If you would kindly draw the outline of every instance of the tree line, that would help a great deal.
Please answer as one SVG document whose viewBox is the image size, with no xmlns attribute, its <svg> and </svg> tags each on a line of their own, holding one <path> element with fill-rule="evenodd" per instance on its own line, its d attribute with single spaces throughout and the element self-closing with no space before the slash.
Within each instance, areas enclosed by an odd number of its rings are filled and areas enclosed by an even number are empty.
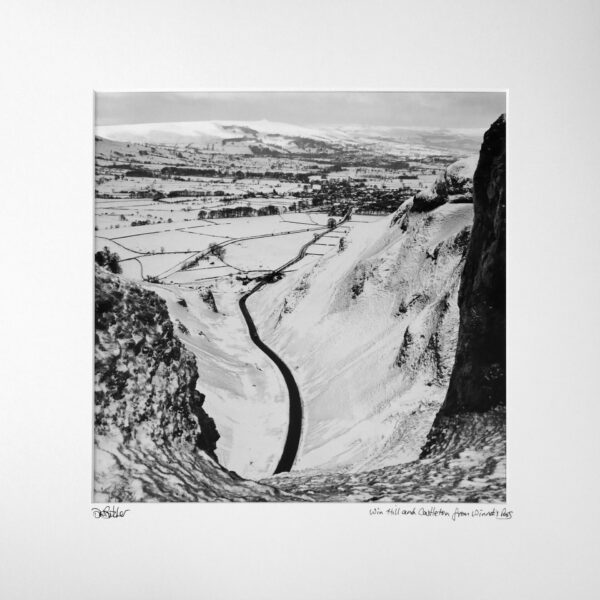
<svg viewBox="0 0 600 600">
<path fill-rule="evenodd" d="M 266 205 L 268 206 L 257 208 L 259 209 L 247 206 L 225 207 L 209 210 L 211 211 L 201 210 L 198 213 L 198 219 L 234 218 L 262 216 L 276 215 L 280 214 L 280 210 L 277 206 L 271 205 Z"/>
</svg>

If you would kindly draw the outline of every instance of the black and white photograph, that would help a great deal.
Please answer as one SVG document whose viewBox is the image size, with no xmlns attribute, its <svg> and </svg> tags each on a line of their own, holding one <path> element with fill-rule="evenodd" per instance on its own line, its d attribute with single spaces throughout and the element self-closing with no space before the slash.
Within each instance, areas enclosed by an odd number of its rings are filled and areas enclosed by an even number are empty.
<svg viewBox="0 0 600 600">
<path fill-rule="evenodd" d="M 597 380 L 600 321 L 598 158 L 600 87 L 600 3 L 595 0 L 252 0 L 5 0 L 1 11 L 0 178 L 1 335 L 0 354 L 0 599 L 12 600 L 596 600 L 600 586 L 600 517 L 593 503 L 600 493 Z"/>
<path fill-rule="evenodd" d="M 498 92 L 97 93 L 95 100 L 95 405 L 94 500 L 110 502 L 173 501 L 259 501 L 504 502 L 506 495 L 506 301 L 506 93 Z"/>
</svg>

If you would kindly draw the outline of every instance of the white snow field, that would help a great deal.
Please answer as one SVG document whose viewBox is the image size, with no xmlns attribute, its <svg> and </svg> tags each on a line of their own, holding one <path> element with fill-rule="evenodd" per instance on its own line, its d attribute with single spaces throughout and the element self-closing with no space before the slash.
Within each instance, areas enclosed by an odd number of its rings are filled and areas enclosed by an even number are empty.
<svg viewBox="0 0 600 600">
<path fill-rule="evenodd" d="M 177 222 L 124 227 L 110 230 L 102 229 L 96 232 L 96 250 L 107 247 L 125 260 L 121 265 L 128 276 L 140 280 L 145 276 L 159 276 L 168 272 L 167 282 L 179 283 L 191 282 L 198 278 L 216 276 L 218 272 L 210 273 L 200 271 L 218 266 L 227 267 L 220 274 L 236 273 L 242 271 L 259 271 L 277 267 L 293 257 L 301 246 L 325 226 L 327 215 L 291 213 L 286 215 L 230 219 L 196 220 L 186 223 Z M 194 270 L 176 272 L 179 264 L 199 253 L 206 252 L 211 244 L 226 244 L 224 262 L 211 258 L 201 262 Z"/>
</svg>

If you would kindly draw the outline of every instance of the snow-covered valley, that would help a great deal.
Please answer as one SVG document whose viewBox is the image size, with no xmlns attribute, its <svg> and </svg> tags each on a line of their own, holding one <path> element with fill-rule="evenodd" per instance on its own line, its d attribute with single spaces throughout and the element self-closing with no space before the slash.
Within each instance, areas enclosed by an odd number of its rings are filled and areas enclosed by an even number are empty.
<svg viewBox="0 0 600 600">
<path fill-rule="evenodd" d="M 473 222 L 473 175 L 479 155 L 464 155 L 462 140 L 435 165 L 440 136 L 426 153 L 421 145 L 432 136 L 420 135 L 413 151 L 401 156 L 409 177 L 421 177 L 418 188 L 407 187 L 401 170 L 399 193 L 390 194 L 383 183 L 398 175 L 379 145 L 369 145 L 370 156 L 383 152 L 382 167 L 350 171 L 340 188 L 339 165 L 327 172 L 327 167 L 344 157 L 351 162 L 365 147 L 365 136 L 354 131 L 317 131 L 261 124 L 171 125 L 163 142 L 142 126 L 101 131 L 115 140 L 98 139 L 96 247 L 105 262 L 118 261 L 116 278 L 164 301 L 174 335 L 198 368 L 196 391 L 202 396 L 202 409 L 214 422 L 218 437 L 208 457 L 200 445 L 155 443 L 147 433 L 162 428 L 142 411 L 122 434 L 123 421 L 115 418 L 139 403 L 139 393 L 122 391 L 96 409 L 112 426 L 96 432 L 96 493 L 100 499 L 172 500 L 209 499 L 245 499 L 299 500 L 435 499 L 435 492 L 426 492 L 453 472 L 455 485 L 445 489 L 443 500 L 473 498 L 477 486 L 455 489 L 458 481 L 484 478 L 480 499 L 501 500 L 504 487 L 502 418 L 497 413 L 468 421 L 471 435 L 453 440 L 454 459 L 445 453 L 418 460 L 448 389 L 458 343 L 459 327 L 458 295 Z M 247 307 L 261 340 L 286 363 L 301 395 L 300 439 L 291 472 L 273 477 L 291 426 L 289 388 L 279 367 L 254 343 L 240 309 L 239 300 L 260 282 L 259 289 L 247 299 Z M 123 327 L 112 324 L 103 347 L 146 347 L 150 357 L 154 332 L 123 339 Z M 396 203 L 376 215 L 360 189 L 370 177 L 373 193 Z M 252 169 L 252 179 L 223 169 L 232 156 Z M 142 368 L 136 378 L 150 399 L 160 391 L 157 381 L 144 385 Z M 271 169 L 289 169 L 257 176 L 266 152 L 272 152 Z M 306 161 L 322 163 L 323 175 L 303 175 L 293 184 L 294 173 L 311 173 Z M 221 165 L 217 173 L 207 173 L 205 159 Z M 229 140 L 255 152 L 233 152 Z M 105 365 L 106 350 L 96 351 L 98 364 Z M 216 160 L 213 145 L 220 141 L 224 149 Z M 118 367 L 126 374 L 137 359 Z M 138 318 L 144 311 L 133 310 L 127 318 Z M 288 185 L 284 193 L 275 192 L 280 184 Z M 160 357 L 151 369 L 163 369 Z M 342 481 L 344 491 L 332 491 Z M 165 169 L 179 169 L 180 177 Z M 134 164 L 136 157 L 149 167 Z"/>
</svg>

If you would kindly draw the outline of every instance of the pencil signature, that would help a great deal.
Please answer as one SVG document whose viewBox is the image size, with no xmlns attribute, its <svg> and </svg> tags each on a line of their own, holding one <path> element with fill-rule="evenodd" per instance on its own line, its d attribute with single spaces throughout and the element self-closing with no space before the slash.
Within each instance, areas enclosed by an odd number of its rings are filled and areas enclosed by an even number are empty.
<svg viewBox="0 0 600 600">
<path fill-rule="evenodd" d="M 125 517 L 126 513 L 130 511 L 130 509 L 120 509 L 119 507 L 113 506 L 112 507 L 107 505 L 103 508 L 99 508 L 95 507 L 91 508 L 92 513 L 94 518 L 99 519 L 103 519 L 120 518 Z"/>
</svg>

